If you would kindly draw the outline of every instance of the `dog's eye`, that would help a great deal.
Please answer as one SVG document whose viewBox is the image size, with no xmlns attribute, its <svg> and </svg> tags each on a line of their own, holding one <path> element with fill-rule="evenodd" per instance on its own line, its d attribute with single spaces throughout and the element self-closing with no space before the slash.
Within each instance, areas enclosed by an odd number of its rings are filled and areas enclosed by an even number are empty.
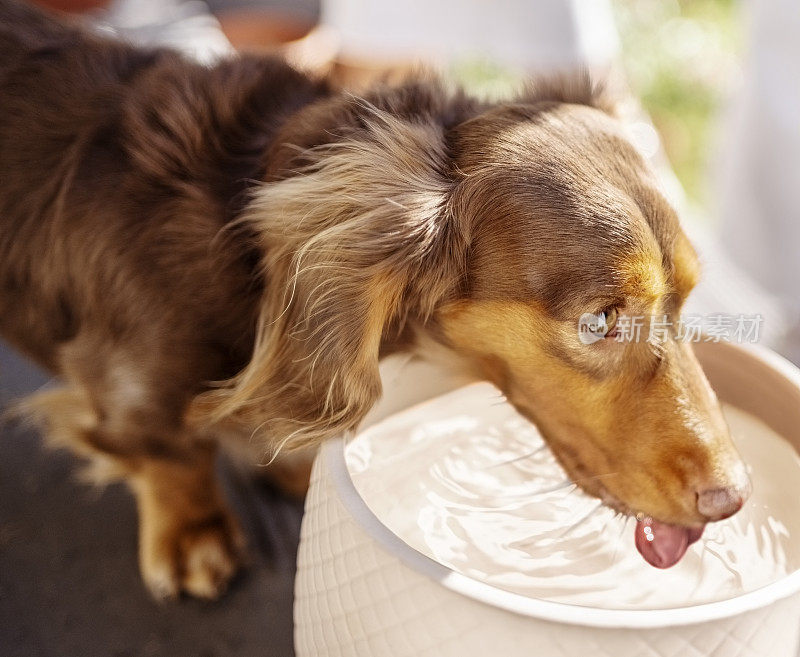
<svg viewBox="0 0 800 657">
<path fill-rule="evenodd" d="M 578 326 L 579 338 L 582 343 L 589 345 L 604 339 L 617 337 L 618 310 L 616 306 L 610 306 L 599 312 L 588 312 L 583 314 L 578 321 Z"/>
<path fill-rule="evenodd" d="M 598 318 L 605 327 L 602 332 L 606 338 L 608 338 L 616 336 L 616 329 L 618 317 L 618 311 L 616 307 L 609 307 L 599 313 Z"/>
</svg>

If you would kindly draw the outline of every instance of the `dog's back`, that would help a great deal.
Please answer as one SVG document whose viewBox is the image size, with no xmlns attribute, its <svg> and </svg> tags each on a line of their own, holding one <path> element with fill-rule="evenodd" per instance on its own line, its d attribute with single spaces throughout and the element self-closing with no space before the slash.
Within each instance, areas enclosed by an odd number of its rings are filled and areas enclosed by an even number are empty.
<svg viewBox="0 0 800 657">
<path fill-rule="evenodd" d="M 253 322 L 253 293 L 250 281 L 254 260 L 244 244 L 228 244 L 226 249 L 211 249 L 222 228 L 234 217 L 251 181 L 261 176 L 261 158 L 280 122 L 294 109 L 321 94 L 323 89 L 278 60 L 240 58 L 222 62 L 209 70 L 171 51 L 138 49 L 66 24 L 14 0 L 0 0 L 0 309 L 0 333 L 50 369 L 61 370 L 58 348 L 95 323 L 108 332 L 114 323 L 133 336 L 139 323 L 159 324 L 152 314 L 173 315 L 171 332 L 176 321 L 208 328 L 205 341 L 240 341 L 242 358 L 249 349 L 244 326 Z"/>
<path fill-rule="evenodd" d="M 123 46 L 99 41 L 15 0 L 0 1 L 0 179 L 0 310 L 0 327 L 7 338 L 48 366 L 56 367 L 54 348 L 72 333 L 64 264 L 73 256 L 57 257 L 55 252 L 68 245 L 68 236 L 77 229 L 75 219 L 85 198 L 78 200 L 81 177 L 88 175 L 84 163 L 99 133 L 106 132 L 105 147 L 110 157 L 89 174 L 97 181 L 108 177 L 120 164 L 109 165 L 120 156 L 118 144 L 107 136 L 119 119 L 121 98 L 118 90 L 124 67 L 131 67 L 129 51 Z M 104 194 L 105 185 L 97 185 L 98 192 Z"/>
<path fill-rule="evenodd" d="M 0 64 L 2 71 L 10 68 L 14 61 L 27 54 L 38 49 L 54 47 L 76 37 L 74 31 L 64 24 L 52 20 L 42 12 L 26 4 L 20 0 L 1 0 L 0 5 L 0 50 L 3 54 L 3 60 Z"/>
</svg>

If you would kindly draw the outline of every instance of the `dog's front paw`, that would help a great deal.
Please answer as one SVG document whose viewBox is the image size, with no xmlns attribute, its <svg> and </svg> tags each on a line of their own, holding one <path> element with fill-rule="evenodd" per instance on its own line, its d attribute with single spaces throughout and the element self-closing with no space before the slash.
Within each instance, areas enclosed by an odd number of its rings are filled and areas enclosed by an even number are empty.
<svg viewBox="0 0 800 657">
<path fill-rule="evenodd" d="M 142 523 L 140 542 L 140 568 L 144 582 L 156 599 L 163 600 L 176 598 L 182 593 L 209 600 L 215 599 L 225 592 L 230 581 L 243 564 L 245 551 L 244 538 L 235 519 L 228 513 L 220 512 L 200 522 L 164 522 L 164 518 Z"/>
</svg>

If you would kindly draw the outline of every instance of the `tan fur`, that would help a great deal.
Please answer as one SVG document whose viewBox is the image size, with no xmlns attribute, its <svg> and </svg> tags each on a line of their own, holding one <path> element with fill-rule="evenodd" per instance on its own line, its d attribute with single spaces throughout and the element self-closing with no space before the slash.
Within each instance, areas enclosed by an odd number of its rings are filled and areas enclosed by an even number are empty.
<svg viewBox="0 0 800 657">
<path fill-rule="evenodd" d="M 157 598 L 175 598 L 182 590 L 201 598 L 214 598 L 224 591 L 229 581 L 238 568 L 244 552 L 244 539 L 236 520 L 231 514 L 218 486 L 214 472 L 214 451 L 198 452 L 192 461 L 182 463 L 153 460 L 145 460 L 128 480 L 136 495 L 140 526 L 139 561 L 145 583 Z"/>
<path fill-rule="evenodd" d="M 442 321 L 449 339 L 460 350 L 485 363 L 483 374 L 506 392 L 510 401 L 545 433 L 552 448 L 576 483 L 614 508 L 629 515 L 643 512 L 677 524 L 702 523 L 694 496 L 683 493 L 687 486 L 702 489 L 725 485 L 740 487 L 746 475 L 727 437 L 727 431 L 713 393 L 703 382 L 703 375 L 689 345 L 668 341 L 663 365 L 652 375 L 642 375 L 640 362 L 649 358 L 647 344 L 597 345 L 606 353 L 598 355 L 604 371 L 602 378 L 575 369 L 552 352 L 553 340 L 580 358 L 586 358 L 585 345 L 579 344 L 573 325 L 562 325 L 548 318 L 533 304 L 487 301 L 456 303 L 446 310 Z M 668 399 L 673 413 L 661 412 Z"/>
</svg>

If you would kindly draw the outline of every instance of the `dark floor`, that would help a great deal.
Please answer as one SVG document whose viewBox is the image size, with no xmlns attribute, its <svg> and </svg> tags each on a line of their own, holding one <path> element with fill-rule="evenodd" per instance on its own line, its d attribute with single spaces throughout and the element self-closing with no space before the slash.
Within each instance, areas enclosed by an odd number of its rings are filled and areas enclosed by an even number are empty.
<svg viewBox="0 0 800 657">
<path fill-rule="evenodd" d="M 76 461 L 65 453 L 42 450 L 39 435 L 18 427 L 5 426 L 0 434 L 0 657 L 284 657 L 292 655 L 292 591 L 296 548 L 302 509 L 300 505 L 284 500 L 263 484 L 228 467 L 223 467 L 231 498 L 248 530 L 254 564 L 220 603 L 202 603 L 192 600 L 159 605 L 149 598 L 138 576 L 136 558 L 136 521 L 133 500 L 123 487 L 116 485 L 99 491 L 75 482 Z M 42 386 L 48 378 L 0 343 L 0 404 Z"/>
</svg>

